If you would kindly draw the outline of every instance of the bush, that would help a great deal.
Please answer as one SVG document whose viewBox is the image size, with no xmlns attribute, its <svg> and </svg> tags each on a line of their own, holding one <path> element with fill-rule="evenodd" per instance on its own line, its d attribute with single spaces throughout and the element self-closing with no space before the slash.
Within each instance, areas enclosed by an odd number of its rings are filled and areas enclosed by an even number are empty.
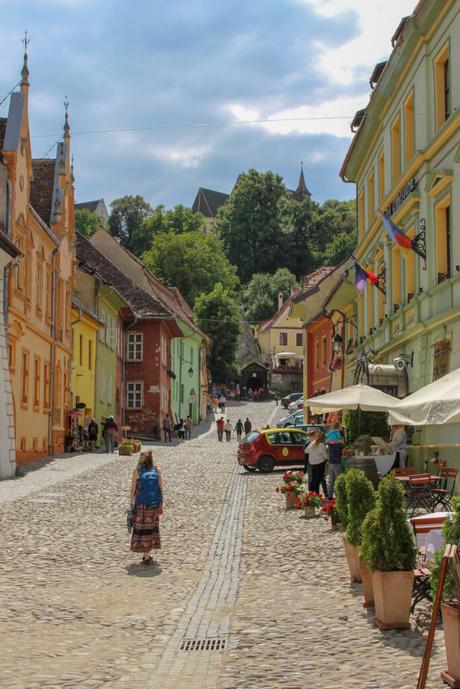
<svg viewBox="0 0 460 689">
<path fill-rule="evenodd" d="M 460 551 L 460 496 L 452 498 L 452 507 L 454 511 L 451 519 L 446 520 L 443 527 L 442 532 L 445 544 L 456 545 Z M 447 572 L 443 590 L 443 599 L 447 601 L 458 600 L 460 597 L 460 593 L 456 589 L 455 581 L 449 568 Z M 438 586 L 442 559 L 445 548 L 443 545 L 437 552 L 435 558 L 435 564 L 431 572 L 430 583 L 435 594 Z"/>
<path fill-rule="evenodd" d="M 352 469 L 345 473 L 348 508 L 348 523 L 346 531 L 346 536 L 349 543 L 355 546 L 360 546 L 362 537 L 362 526 L 365 518 L 369 511 L 373 509 L 375 505 L 375 492 L 372 484 L 361 470 L 357 469 Z"/>
<path fill-rule="evenodd" d="M 409 571 L 414 568 L 416 561 L 416 549 L 413 537 L 407 521 L 407 517 L 404 507 L 405 498 L 403 489 L 392 472 L 382 480 L 379 485 L 376 507 L 367 514 L 362 527 L 362 539 L 360 555 L 369 565 L 372 571 Z"/>
<path fill-rule="evenodd" d="M 335 484 L 335 491 L 336 497 L 335 508 L 338 515 L 340 525 L 345 529 L 348 527 L 348 501 L 346 481 L 346 474 L 342 473 L 337 478 Z"/>
</svg>

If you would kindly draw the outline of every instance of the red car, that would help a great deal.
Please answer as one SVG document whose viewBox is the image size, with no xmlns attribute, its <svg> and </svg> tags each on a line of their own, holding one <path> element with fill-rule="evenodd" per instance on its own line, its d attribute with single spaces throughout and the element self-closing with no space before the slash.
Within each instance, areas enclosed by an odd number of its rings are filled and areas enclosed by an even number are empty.
<svg viewBox="0 0 460 689">
<path fill-rule="evenodd" d="M 304 447 L 309 441 L 309 434 L 302 430 L 293 428 L 276 428 L 251 432 L 240 441 L 238 449 L 238 463 L 250 472 L 257 469 L 261 472 L 266 473 L 273 471 L 274 467 L 295 464 L 304 464 Z"/>
</svg>

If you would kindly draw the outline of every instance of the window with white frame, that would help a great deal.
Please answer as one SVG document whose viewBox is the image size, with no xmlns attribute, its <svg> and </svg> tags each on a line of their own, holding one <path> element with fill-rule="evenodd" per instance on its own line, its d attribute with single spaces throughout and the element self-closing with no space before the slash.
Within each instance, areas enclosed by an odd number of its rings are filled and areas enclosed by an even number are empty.
<svg viewBox="0 0 460 689">
<path fill-rule="evenodd" d="M 131 362 L 142 361 L 143 357 L 143 333 L 129 333 L 127 339 L 127 360 Z"/>
<path fill-rule="evenodd" d="M 113 398 L 113 377 L 112 373 L 110 373 L 108 378 L 107 387 L 107 402 L 108 404 L 112 404 Z"/>
<path fill-rule="evenodd" d="M 105 402 L 106 379 L 105 371 L 106 370 L 102 370 L 100 374 L 100 379 L 99 394 L 100 400 L 101 402 Z"/>
<path fill-rule="evenodd" d="M 127 382 L 127 408 L 131 410 L 141 409 L 142 407 L 143 386 L 142 382 Z"/>
<path fill-rule="evenodd" d="M 99 319 L 104 325 L 101 326 L 99 330 L 99 342 L 104 343 L 105 341 L 105 330 L 106 316 L 105 312 L 101 311 L 99 315 Z"/>
</svg>

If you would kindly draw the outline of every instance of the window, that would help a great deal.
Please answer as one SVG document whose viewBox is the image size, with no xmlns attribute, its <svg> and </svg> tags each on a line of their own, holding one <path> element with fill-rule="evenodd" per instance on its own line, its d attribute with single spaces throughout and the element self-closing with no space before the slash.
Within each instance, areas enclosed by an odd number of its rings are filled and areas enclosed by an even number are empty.
<svg viewBox="0 0 460 689">
<path fill-rule="evenodd" d="M 361 290 L 358 295 L 358 336 L 363 338 L 364 334 L 364 294 Z"/>
<path fill-rule="evenodd" d="M 54 402 L 55 406 L 54 417 L 54 422 L 57 426 L 61 424 L 62 395 L 62 372 L 60 362 L 56 369 L 55 377 L 54 394 Z"/>
<path fill-rule="evenodd" d="M 326 365 L 327 359 L 327 340 L 325 336 L 323 336 L 322 341 L 322 362 L 323 366 Z"/>
<path fill-rule="evenodd" d="M 287 346 L 288 342 L 288 336 L 287 332 L 280 332 L 279 337 L 279 344 L 282 346 Z"/>
<path fill-rule="evenodd" d="M 315 346 L 315 367 L 318 368 L 319 368 L 319 353 L 320 345 L 319 341 L 316 341 Z"/>
<path fill-rule="evenodd" d="M 110 373 L 108 378 L 107 387 L 107 404 L 111 405 L 113 401 L 113 377 L 112 373 Z"/>
<path fill-rule="evenodd" d="M 372 170 L 368 179 L 368 222 L 370 226 L 374 218 L 375 212 L 375 190 L 374 177 L 374 173 Z"/>
<path fill-rule="evenodd" d="M 24 275 L 25 283 L 25 292 L 27 301 L 31 301 L 32 283 L 32 259 L 30 247 L 27 241 L 27 247 L 24 259 L 25 263 L 25 277 Z"/>
<path fill-rule="evenodd" d="M 127 339 L 127 360 L 133 362 L 138 361 L 142 361 L 143 357 L 143 333 L 129 333 Z"/>
<path fill-rule="evenodd" d="M 79 365 L 82 366 L 83 364 L 83 336 L 81 333 L 79 336 Z"/>
<path fill-rule="evenodd" d="M 22 353 L 21 379 L 21 401 L 24 405 L 28 403 L 29 391 L 29 352 L 23 350 Z"/>
<path fill-rule="evenodd" d="M 100 401 L 103 402 L 105 401 L 106 383 L 106 381 L 105 370 L 102 370 L 100 374 L 100 378 L 99 393 Z"/>
<path fill-rule="evenodd" d="M 43 403 L 45 409 L 49 409 L 49 399 L 50 377 L 50 367 L 49 362 L 44 362 L 43 375 L 43 384 L 44 382 L 43 391 Z"/>
<path fill-rule="evenodd" d="M 111 319 L 110 340 L 110 348 L 115 351 L 116 350 L 117 336 L 117 330 L 116 319 L 112 317 Z"/>
<path fill-rule="evenodd" d="M 48 267 L 46 274 L 46 316 L 47 320 L 51 320 L 52 300 L 52 269 Z"/>
<path fill-rule="evenodd" d="M 436 250 L 437 282 L 438 284 L 451 277 L 451 250 L 450 246 L 451 242 L 451 219 L 450 196 L 445 201 L 441 202 L 435 209 L 436 228 Z"/>
<path fill-rule="evenodd" d="M 71 326 L 71 291 L 68 289 L 66 289 L 65 296 L 65 324 L 66 332 L 70 334 Z"/>
<path fill-rule="evenodd" d="M 42 313 L 43 301 L 43 273 L 44 269 L 43 264 L 38 258 L 36 268 L 36 309 L 39 315 L 43 314 Z"/>
<path fill-rule="evenodd" d="M 40 375 L 41 363 L 39 358 L 34 357 L 34 406 L 37 407 L 40 405 Z"/>
<path fill-rule="evenodd" d="M 367 283 L 367 332 L 369 333 L 374 326 L 374 290 L 376 289 L 372 283 L 369 280 Z"/>
<path fill-rule="evenodd" d="M 392 181 L 394 184 L 401 174 L 401 136 L 400 115 L 398 114 L 391 126 L 391 159 Z"/>
<path fill-rule="evenodd" d="M 392 286 L 393 306 L 392 310 L 394 314 L 399 308 L 401 303 L 401 250 L 397 247 L 392 248 Z"/>
<path fill-rule="evenodd" d="M 93 365 L 93 343 L 91 339 L 89 339 L 88 342 L 88 369 L 92 371 Z"/>
<path fill-rule="evenodd" d="M 57 281 L 56 306 L 56 336 L 59 341 L 62 341 L 63 337 L 63 327 L 64 323 L 63 318 L 63 280 L 59 277 Z"/>
<path fill-rule="evenodd" d="M 381 204 L 384 198 L 385 194 L 385 169 L 384 152 L 382 151 L 379 156 L 378 161 L 378 188 L 379 204 Z"/>
<path fill-rule="evenodd" d="M 127 382 L 127 408 L 131 410 L 142 409 L 142 390 L 143 384 L 140 382 Z"/>
<path fill-rule="evenodd" d="M 25 291 L 24 290 L 24 261 L 22 260 L 17 263 L 16 272 L 16 289 L 21 292 Z M 22 238 L 18 238 L 16 242 L 18 249 L 24 254 L 24 243 Z"/>
<path fill-rule="evenodd" d="M 296 346 L 303 346 L 303 334 L 301 333 L 296 333 Z"/>
<path fill-rule="evenodd" d="M 435 90 L 436 112 L 436 128 L 441 127 L 451 114 L 450 74 L 449 49 L 449 44 L 446 44 L 435 59 Z"/>
<path fill-rule="evenodd" d="M 365 211 L 364 190 L 359 194 L 358 201 L 358 233 L 360 237 L 364 237 L 365 225 Z"/>
<path fill-rule="evenodd" d="M 8 361 L 9 367 L 11 371 L 15 371 L 16 367 L 16 346 L 15 342 L 12 342 L 8 344 Z"/>
<path fill-rule="evenodd" d="M 407 165 L 412 158 L 415 152 L 415 130 L 414 107 L 414 95 L 412 92 L 406 100 L 404 106 L 404 142 L 405 164 Z"/>
<path fill-rule="evenodd" d="M 414 251 L 410 250 L 411 251 L 406 252 L 405 261 L 406 288 L 406 298 L 408 303 L 412 300 L 415 294 L 415 277 L 416 259 L 416 255 Z"/>
</svg>

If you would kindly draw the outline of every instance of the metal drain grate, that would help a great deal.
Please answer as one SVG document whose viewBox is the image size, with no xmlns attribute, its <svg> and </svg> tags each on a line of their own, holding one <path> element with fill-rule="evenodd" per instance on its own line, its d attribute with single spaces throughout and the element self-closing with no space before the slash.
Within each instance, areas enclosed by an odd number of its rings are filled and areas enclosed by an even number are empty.
<svg viewBox="0 0 460 689">
<path fill-rule="evenodd" d="M 225 650 L 226 644 L 226 639 L 222 638 L 206 638 L 202 639 L 184 639 L 181 644 L 180 651 L 221 651 Z"/>
</svg>

